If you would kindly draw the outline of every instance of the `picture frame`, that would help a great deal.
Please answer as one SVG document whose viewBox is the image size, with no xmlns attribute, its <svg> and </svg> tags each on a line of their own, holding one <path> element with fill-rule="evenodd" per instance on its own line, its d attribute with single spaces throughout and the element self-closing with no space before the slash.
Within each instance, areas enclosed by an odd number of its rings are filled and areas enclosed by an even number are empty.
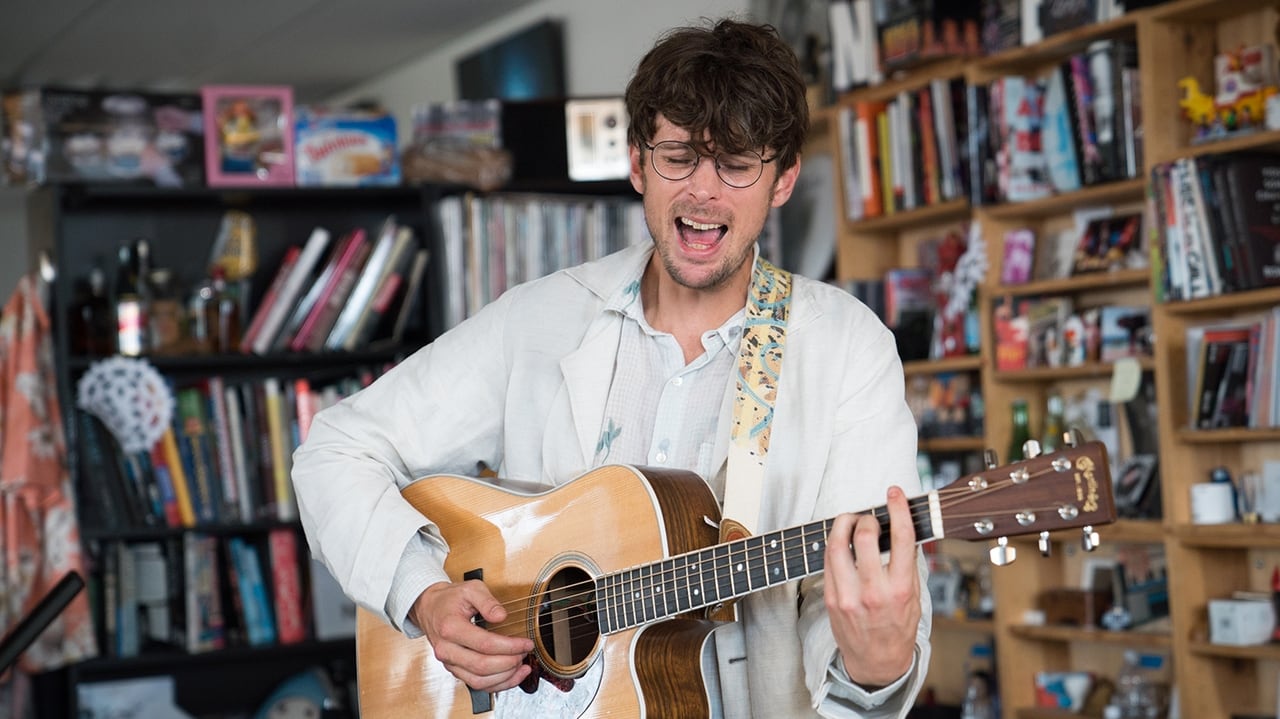
<svg viewBox="0 0 1280 719">
<path fill-rule="evenodd" d="M 292 186 L 294 182 L 294 161 L 293 90 L 289 86 L 208 85 L 201 88 L 203 111 L 207 184 L 212 187 L 257 186 Z"/>
<path fill-rule="evenodd" d="M 1137 256 L 1142 246 L 1142 219 L 1140 214 L 1136 214 L 1099 218 L 1089 221 L 1080 237 L 1075 251 L 1072 275 L 1111 271 L 1129 266 L 1129 258 Z"/>
</svg>

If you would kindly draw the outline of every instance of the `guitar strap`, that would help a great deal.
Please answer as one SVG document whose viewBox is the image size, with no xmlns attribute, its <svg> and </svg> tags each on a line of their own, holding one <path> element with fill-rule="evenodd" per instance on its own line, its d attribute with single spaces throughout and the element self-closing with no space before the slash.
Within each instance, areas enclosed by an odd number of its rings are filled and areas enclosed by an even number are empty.
<svg viewBox="0 0 1280 719">
<path fill-rule="evenodd" d="M 756 532 L 760 510 L 765 458 L 768 451 L 779 375 L 781 367 L 793 275 L 757 257 L 748 296 L 744 325 L 737 363 L 736 394 L 728 457 L 720 535 L 721 543 L 742 538 Z"/>
</svg>

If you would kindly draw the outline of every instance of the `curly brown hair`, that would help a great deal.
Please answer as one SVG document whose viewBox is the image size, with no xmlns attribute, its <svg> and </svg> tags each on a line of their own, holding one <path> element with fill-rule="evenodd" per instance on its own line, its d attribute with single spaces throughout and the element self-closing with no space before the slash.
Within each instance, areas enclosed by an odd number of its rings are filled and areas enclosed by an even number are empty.
<svg viewBox="0 0 1280 719">
<path fill-rule="evenodd" d="M 628 142 L 643 149 L 654 134 L 659 113 L 675 125 L 688 131 L 701 151 L 708 144 L 725 153 L 765 148 L 767 160 L 774 152 L 781 172 L 794 165 L 808 130 L 809 117 L 805 85 L 797 57 L 772 26 L 722 19 L 707 27 L 695 26 L 676 28 L 665 33 L 640 62 L 624 93 L 629 119 Z"/>
</svg>

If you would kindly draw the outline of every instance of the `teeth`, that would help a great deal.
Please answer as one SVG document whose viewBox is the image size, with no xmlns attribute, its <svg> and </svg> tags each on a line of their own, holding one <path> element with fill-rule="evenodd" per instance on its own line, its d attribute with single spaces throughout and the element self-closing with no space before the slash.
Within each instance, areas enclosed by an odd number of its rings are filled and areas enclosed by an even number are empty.
<svg viewBox="0 0 1280 719">
<path fill-rule="evenodd" d="M 682 223 L 696 230 L 703 231 L 713 230 L 721 227 L 721 225 L 715 224 L 698 223 L 682 217 L 680 219 Z"/>
</svg>

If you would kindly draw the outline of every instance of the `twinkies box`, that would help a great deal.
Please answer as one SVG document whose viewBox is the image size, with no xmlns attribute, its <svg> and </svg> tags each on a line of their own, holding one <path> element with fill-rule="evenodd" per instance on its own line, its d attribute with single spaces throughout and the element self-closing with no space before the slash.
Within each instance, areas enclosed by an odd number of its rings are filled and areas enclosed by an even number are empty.
<svg viewBox="0 0 1280 719">
<path fill-rule="evenodd" d="M 0 142 L 6 183 L 13 185 L 71 182 L 139 182 L 171 187 L 204 185 L 204 149 L 202 107 L 199 94 L 139 92 L 128 90 L 80 90 L 49 88 L 34 88 L 6 92 L 3 96 L 3 126 Z"/>
<path fill-rule="evenodd" d="M 332 111 L 320 108 L 304 107 L 296 110 L 295 133 L 295 179 L 298 186 L 369 186 L 400 185 L 401 171 L 397 149 L 397 135 L 394 117 L 388 114 L 351 111 Z"/>
</svg>

